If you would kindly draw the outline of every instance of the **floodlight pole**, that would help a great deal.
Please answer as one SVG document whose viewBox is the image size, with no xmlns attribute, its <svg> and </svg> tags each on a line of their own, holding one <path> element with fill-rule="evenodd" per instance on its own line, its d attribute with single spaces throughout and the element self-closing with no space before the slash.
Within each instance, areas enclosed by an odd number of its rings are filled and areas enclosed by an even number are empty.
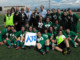
<svg viewBox="0 0 80 60">
<path fill-rule="evenodd" d="M 49 1 L 49 10 L 50 8 L 50 0 Z"/>
</svg>

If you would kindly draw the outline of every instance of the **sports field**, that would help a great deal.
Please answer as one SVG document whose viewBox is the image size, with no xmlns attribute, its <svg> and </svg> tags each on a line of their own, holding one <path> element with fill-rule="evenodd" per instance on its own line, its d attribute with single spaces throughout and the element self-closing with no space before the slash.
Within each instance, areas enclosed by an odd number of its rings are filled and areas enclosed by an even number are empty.
<svg viewBox="0 0 80 60">
<path fill-rule="evenodd" d="M 0 60 L 79 60 L 80 58 L 80 47 L 74 48 L 75 47 L 71 47 L 71 54 L 69 55 L 62 55 L 62 53 L 56 51 L 52 51 L 51 48 L 49 54 L 44 55 L 44 56 L 39 53 L 39 52 L 35 50 L 36 49 L 32 47 L 31 49 L 27 49 L 25 50 L 21 49 L 17 50 L 14 48 L 8 49 L 6 45 L 2 45 L 4 46 L 0 46 Z M 4 29 L 3 25 L 3 21 L 4 17 L 3 15 L 0 15 L 0 30 Z M 79 38 L 80 36 L 80 27 L 79 28 Z M 80 22 L 79 21 L 79 26 L 80 26 Z M 80 16 L 79 15 L 79 17 L 80 17 Z"/>
</svg>

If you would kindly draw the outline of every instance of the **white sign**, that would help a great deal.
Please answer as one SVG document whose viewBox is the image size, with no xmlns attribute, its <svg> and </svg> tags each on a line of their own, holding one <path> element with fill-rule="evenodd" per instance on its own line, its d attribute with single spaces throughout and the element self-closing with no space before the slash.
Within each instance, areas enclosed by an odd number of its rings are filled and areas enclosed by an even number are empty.
<svg viewBox="0 0 80 60">
<path fill-rule="evenodd" d="M 37 39 L 36 33 L 27 32 L 25 37 L 25 41 L 24 45 L 27 46 L 36 46 L 36 37 Z"/>
</svg>

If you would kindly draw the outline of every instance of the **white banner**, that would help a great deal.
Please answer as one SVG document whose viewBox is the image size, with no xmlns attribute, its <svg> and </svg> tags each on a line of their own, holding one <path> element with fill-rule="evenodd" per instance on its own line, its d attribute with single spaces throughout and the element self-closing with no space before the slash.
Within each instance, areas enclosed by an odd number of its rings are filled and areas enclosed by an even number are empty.
<svg viewBox="0 0 80 60">
<path fill-rule="evenodd" d="M 37 39 L 36 33 L 27 32 L 25 37 L 25 41 L 24 45 L 27 46 L 36 46 L 36 37 Z"/>
</svg>

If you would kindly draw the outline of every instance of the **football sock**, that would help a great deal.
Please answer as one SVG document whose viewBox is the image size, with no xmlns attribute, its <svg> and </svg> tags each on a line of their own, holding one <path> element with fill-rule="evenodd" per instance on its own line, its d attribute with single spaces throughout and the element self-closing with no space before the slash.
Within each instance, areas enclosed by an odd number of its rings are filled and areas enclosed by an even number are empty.
<svg viewBox="0 0 80 60">
<path fill-rule="evenodd" d="M 14 45 L 16 45 L 16 40 L 14 40 Z"/>
<path fill-rule="evenodd" d="M 11 46 L 11 44 L 9 40 L 7 40 L 8 45 Z"/>
<path fill-rule="evenodd" d="M 73 43 L 74 47 L 78 47 L 77 46 L 73 40 L 70 41 Z"/>
<path fill-rule="evenodd" d="M 40 49 L 40 52 L 43 52 L 43 49 Z"/>
<path fill-rule="evenodd" d="M 21 41 L 17 41 L 17 45 L 19 48 L 19 42 Z"/>
<path fill-rule="evenodd" d="M 49 51 L 49 46 L 46 46 L 46 50 Z"/>
</svg>

